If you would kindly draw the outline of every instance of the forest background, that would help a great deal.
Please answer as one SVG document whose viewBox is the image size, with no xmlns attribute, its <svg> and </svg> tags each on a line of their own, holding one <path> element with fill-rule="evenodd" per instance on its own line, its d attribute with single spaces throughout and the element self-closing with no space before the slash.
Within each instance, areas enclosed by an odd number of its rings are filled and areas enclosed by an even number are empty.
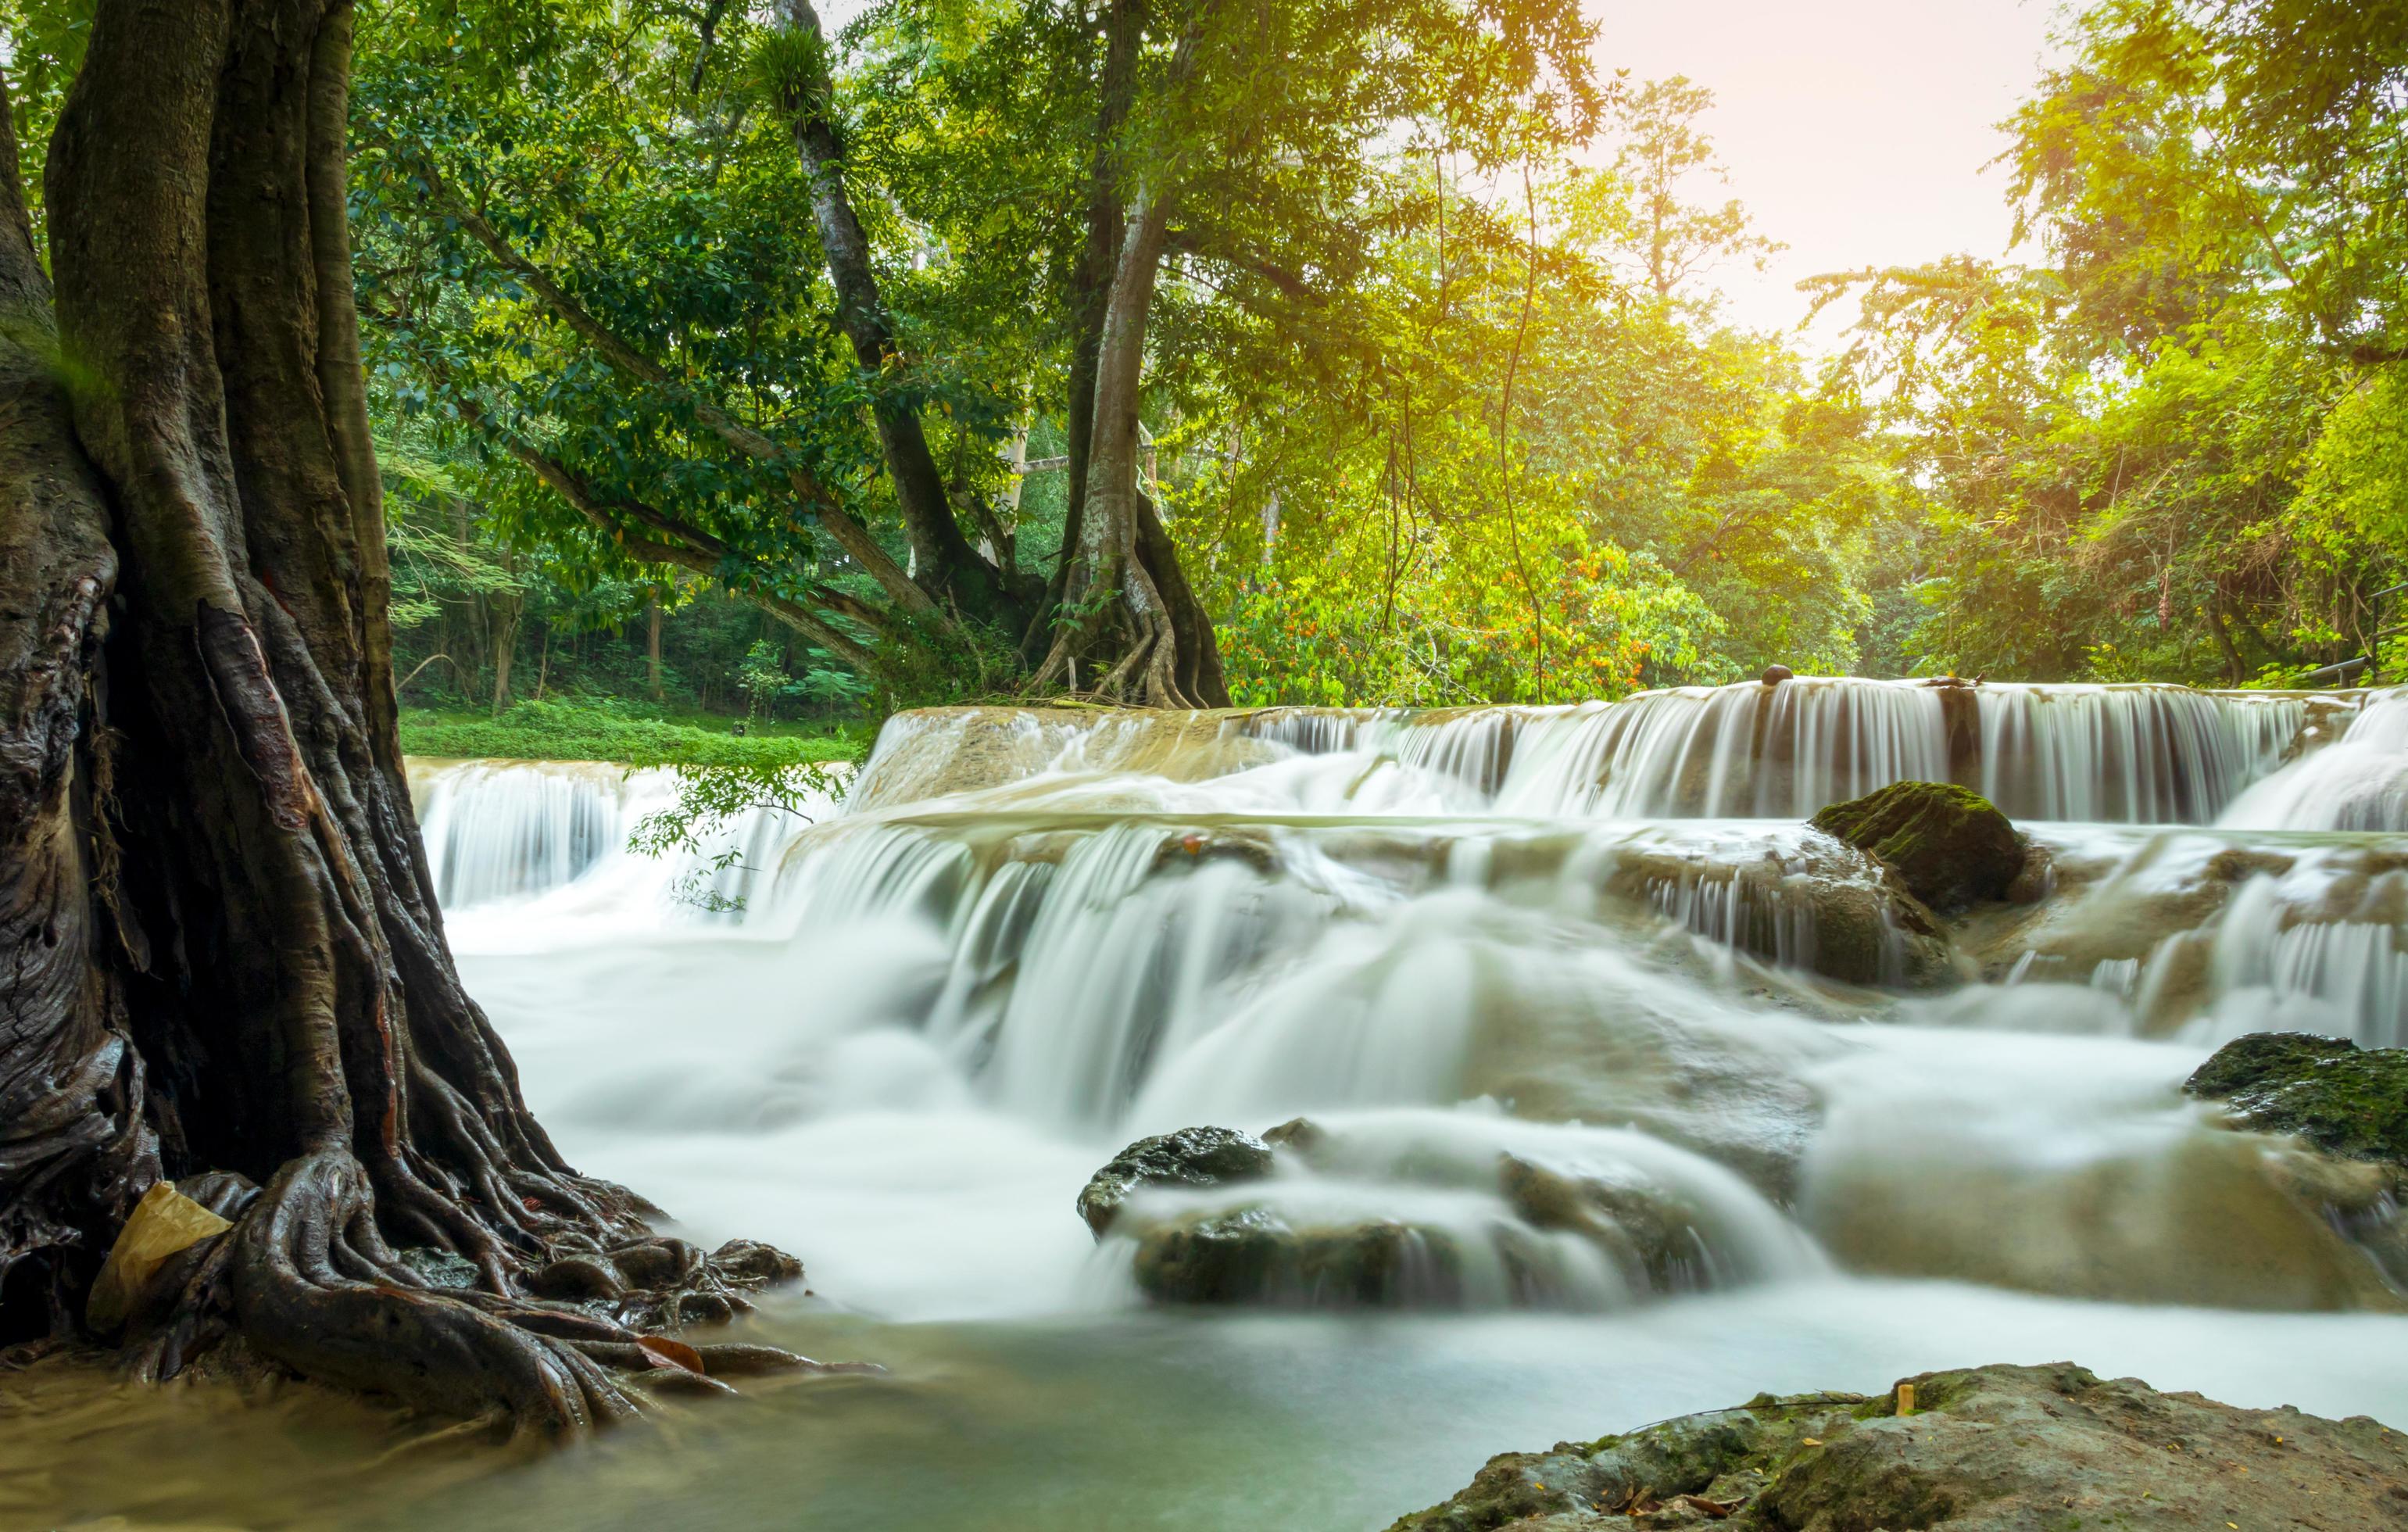
<svg viewBox="0 0 2408 1532">
<path fill-rule="evenodd" d="M 1845 317 L 1837 348 L 1729 323 L 1711 279 L 1779 238 L 1720 194 L 1707 91 L 1598 72 L 1595 32 L 1570 0 L 1312 0 L 1248 8 L 1201 0 L 879 0 L 831 37 L 796 0 L 361 0 L 351 160 L 354 244 L 395 579 L 396 667 L 415 750 L 659 758 L 747 717 L 753 739 L 846 734 L 898 707 L 1031 694 L 1030 636 L 968 624 L 940 643 L 878 605 L 877 555 L 917 567 L 884 432 L 914 421 L 963 534 L 1008 579 L 1060 588 L 1081 360 L 1080 219 L 1104 160 L 1181 168 L 1141 344 L 1141 480 L 1211 629 L 1232 702 L 1418 706 L 1576 700 L 1795 670 L 2273 686 L 2401 674 L 2408 557 L 2408 2 L 2105 0 L 2060 15 L 2055 57 L 2012 121 L 2005 179 L 2025 258 L 1837 273 L 1805 283 L 1799 312 Z M 88 21 L 74 0 L 5 0 L 19 141 L 38 157 Z M 820 198 L 839 162 L 886 338 L 864 351 Z M 838 514 L 877 540 L 868 566 L 830 533 Z"/>
</svg>

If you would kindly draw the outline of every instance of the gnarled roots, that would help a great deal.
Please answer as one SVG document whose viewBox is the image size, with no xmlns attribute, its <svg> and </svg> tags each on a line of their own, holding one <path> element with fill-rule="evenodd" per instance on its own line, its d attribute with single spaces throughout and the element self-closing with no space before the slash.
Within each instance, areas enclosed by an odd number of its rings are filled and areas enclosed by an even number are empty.
<svg viewBox="0 0 2408 1532">
<path fill-rule="evenodd" d="M 724 1321 L 751 1307 L 749 1295 L 800 1275 L 800 1264 L 765 1245 L 737 1240 L 708 1255 L 685 1241 L 641 1235 L 611 1246 L 571 1228 L 555 1232 L 548 1260 L 526 1266 L 518 1282 L 494 1282 L 480 1266 L 447 1250 L 394 1250 L 378 1228 L 369 1173 L 348 1151 L 323 1150 L 290 1161 L 264 1190 L 232 1174 L 195 1178 L 179 1188 L 234 1225 L 170 1258 L 127 1319 L 123 1350 L 128 1369 L 150 1380 L 170 1378 L 199 1353 L 237 1337 L 259 1357 L 316 1381 L 392 1396 L 418 1408 L 466 1417 L 502 1411 L 522 1429 L 574 1433 L 637 1414 L 640 1391 L 623 1374 L 631 1368 L 653 1386 L 725 1393 L 724 1376 L 781 1369 L 837 1370 L 767 1345 L 692 1345 L 649 1333 L 661 1325 Z"/>
</svg>

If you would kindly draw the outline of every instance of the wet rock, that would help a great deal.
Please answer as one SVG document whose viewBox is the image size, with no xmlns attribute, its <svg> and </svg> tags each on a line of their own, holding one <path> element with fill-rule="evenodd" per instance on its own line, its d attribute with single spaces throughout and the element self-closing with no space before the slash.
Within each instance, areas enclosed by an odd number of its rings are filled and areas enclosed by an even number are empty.
<svg viewBox="0 0 2408 1532">
<path fill-rule="evenodd" d="M 1535 1228 L 1574 1233 L 1604 1252 L 1619 1269 L 1640 1280 L 1647 1290 L 1658 1294 L 1698 1290 L 1710 1285 L 1697 1267 L 1698 1253 L 1709 1244 L 1680 1205 L 1658 1195 L 1586 1177 L 1577 1177 L 1508 1154 L 1499 1155 L 1499 1191 L 1509 1208 Z"/>
<path fill-rule="evenodd" d="M 1635 995 L 1601 996 L 1595 1009 L 1514 1007 L 1484 1029 L 1466 1069 L 1465 1095 L 1493 1098 L 1525 1120 L 1634 1127 L 1733 1169 L 1772 1201 L 1785 1204 L 1795 1196 L 1799 1161 L 1822 1119 L 1820 1098 L 1801 1073 L 1810 1063 L 1836 1055 L 1847 1046 L 1813 1023 L 1766 1012 L 1748 1027 L 1717 1026 L 1694 1014 L 1653 1012 Z"/>
<path fill-rule="evenodd" d="M 1038 707 L 1034 708 L 939 708 L 896 713 L 884 725 L 872 759 L 848 795 L 848 808 L 856 814 L 1007 787 L 1053 768 L 1074 743 L 1083 769 L 1096 773 L 1140 772 L 1184 781 L 1200 780 L 1276 759 L 1277 747 L 1247 736 L 1243 725 L 1254 714 L 1228 711 L 1187 712 Z"/>
<path fill-rule="evenodd" d="M 1920 988 L 1956 982 L 1963 978 L 1947 935 L 1934 914 L 1875 858 L 1851 846 L 1813 837 L 1803 846 L 1788 847 L 1745 861 L 1713 860 L 1668 850 L 1631 847 L 1619 852 L 1608 885 L 1613 893 L 1648 906 L 1705 937 L 1768 962 L 1808 970 L 1844 983 Z"/>
<path fill-rule="evenodd" d="M 1128 1146 L 1096 1173 L 1078 1196 L 1077 1210 L 1099 1240 L 1118 1216 L 1132 1192 L 1140 1187 L 1181 1187 L 1201 1189 L 1239 1184 L 1269 1175 L 1273 1163 L 1271 1148 L 1254 1136 L 1225 1127 L 1200 1126 L 1142 1139 Z"/>
<path fill-rule="evenodd" d="M 1327 1132 L 1309 1118 L 1298 1116 L 1266 1131 L 1262 1136 L 1265 1143 L 1276 1149 L 1287 1149 L 1302 1156 L 1310 1156 L 1328 1139 Z"/>
<path fill-rule="evenodd" d="M 1948 914 L 1978 902 L 2002 899 L 2026 866 L 2026 847 L 2007 817 L 1979 795 L 1952 783 L 1899 782 L 1860 798 L 1825 808 L 1811 819 L 1813 826 L 1876 857 L 1895 871 L 1910 893 L 1935 911 Z"/>
<path fill-rule="evenodd" d="M 2044 846 L 2028 844 L 2021 867 L 2002 895 L 2008 904 L 2028 906 L 2040 903 L 2055 892 L 2057 881 L 2054 856 Z"/>
<path fill-rule="evenodd" d="M 1795 671 L 1784 665 L 1773 664 L 1765 669 L 1760 679 L 1762 684 L 1769 686 L 1775 685 L 1795 679 Z"/>
<path fill-rule="evenodd" d="M 1378 1125 L 1327 1129 L 1301 1117 L 1270 1131 L 1297 1174 L 1224 1188 L 1180 1185 L 1135 1194 L 1110 1228 L 1132 1246 L 1131 1271 L 1140 1292 L 1156 1302 L 1318 1308 L 1581 1306 L 1703 1288 L 1763 1276 L 1764 1254 L 1716 1195 L 1627 1166 L 1562 1168 L 1452 1135 L 1430 1139 Z"/>
<path fill-rule="evenodd" d="M 1257 1304 L 1316 1308 L 1450 1306 L 1462 1301 L 1465 1254 L 1452 1233 L 1389 1220 L 1368 1220 L 1328 1226 L 1298 1225 L 1275 1209 L 1252 1207 L 1198 1214 L 1150 1227 L 1140 1235 L 1132 1270 L 1140 1290 L 1157 1303 Z M 1535 1269 L 1534 1252 L 1506 1250 L 1507 1265 L 1525 1279 Z"/>
<path fill-rule="evenodd" d="M 2408 1515 L 2408 1438 L 2362 1416 L 2335 1423 L 2292 1410 L 2247 1410 L 2059 1364 L 1928 1373 L 1904 1382 L 1914 1390 L 1912 1412 L 1901 1413 L 1902 1394 L 1761 1396 L 1742 1406 L 1677 1419 L 1624 1436 L 1492 1458 L 1469 1487 L 1443 1504 L 1397 1521 L 1390 1532 L 1483 1532 L 1510 1525 L 1538 1532 L 1716 1525 L 1733 1532 L 1868 1532 L 1874 1528 L 1991 1532 L 2101 1526 L 2157 1532 L 2231 1525 L 2340 1529 L 2400 1525 Z"/>
<path fill-rule="evenodd" d="M 2234 1124 L 2258 1131 L 2295 1135 L 2332 1156 L 2384 1164 L 2408 1177 L 2408 1049 L 2364 1050 L 2349 1040 L 2287 1033 L 2260 1033 L 2243 1037 L 2223 1046 L 2185 1082 L 2187 1095 L 2223 1102 Z"/>
</svg>

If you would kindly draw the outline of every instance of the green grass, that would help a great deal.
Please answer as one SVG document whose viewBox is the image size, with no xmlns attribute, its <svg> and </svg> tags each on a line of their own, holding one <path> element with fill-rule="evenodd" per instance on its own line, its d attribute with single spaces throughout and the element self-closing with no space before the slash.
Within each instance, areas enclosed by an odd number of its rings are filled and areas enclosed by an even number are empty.
<svg viewBox="0 0 2408 1532">
<path fill-rule="evenodd" d="M 402 747 L 408 754 L 451 757 L 608 761 L 638 766 L 672 765 L 765 767 L 861 759 L 869 741 L 859 731 L 833 731 L 823 725 L 784 723 L 755 724 L 741 737 L 730 732 L 735 721 L 711 715 L 675 716 L 610 699 L 522 701 L 497 718 L 477 711 L 403 709 L 399 721 Z"/>
</svg>

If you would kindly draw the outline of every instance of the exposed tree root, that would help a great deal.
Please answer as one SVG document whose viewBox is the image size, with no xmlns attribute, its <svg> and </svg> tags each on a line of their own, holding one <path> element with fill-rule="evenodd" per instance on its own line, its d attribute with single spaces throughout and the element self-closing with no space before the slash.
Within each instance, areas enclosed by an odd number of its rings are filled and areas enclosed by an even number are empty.
<svg viewBox="0 0 2408 1532">
<path fill-rule="evenodd" d="M 136 1202 L 163 1174 L 233 1226 L 170 1254 L 132 1296 L 120 1343 L 131 1373 L 165 1380 L 215 1348 L 435 1410 L 571 1432 L 633 1414 L 639 1395 L 615 1368 L 713 1390 L 711 1356 L 733 1371 L 781 1364 L 770 1348 L 697 1349 L 644 1331 L 732 1319 L 760 1287 L 800 1275 L 793 1259 L 744 1243 L 711 1253 L 651 1235 L 633 1195 L 571 1170 L 526 1109 L 509 1055 L 452 966 L 404 781 L 395 727 L 380 487 L 368 442 L 344 212 L 350 0 L 101 0 L 47 166 L 60 350 L 77 359 L 72 411 L 26 334 L 50 320 L 0 100 L 0 1336 L 90 1337 L 83 1295 Z"/>
</svg>

